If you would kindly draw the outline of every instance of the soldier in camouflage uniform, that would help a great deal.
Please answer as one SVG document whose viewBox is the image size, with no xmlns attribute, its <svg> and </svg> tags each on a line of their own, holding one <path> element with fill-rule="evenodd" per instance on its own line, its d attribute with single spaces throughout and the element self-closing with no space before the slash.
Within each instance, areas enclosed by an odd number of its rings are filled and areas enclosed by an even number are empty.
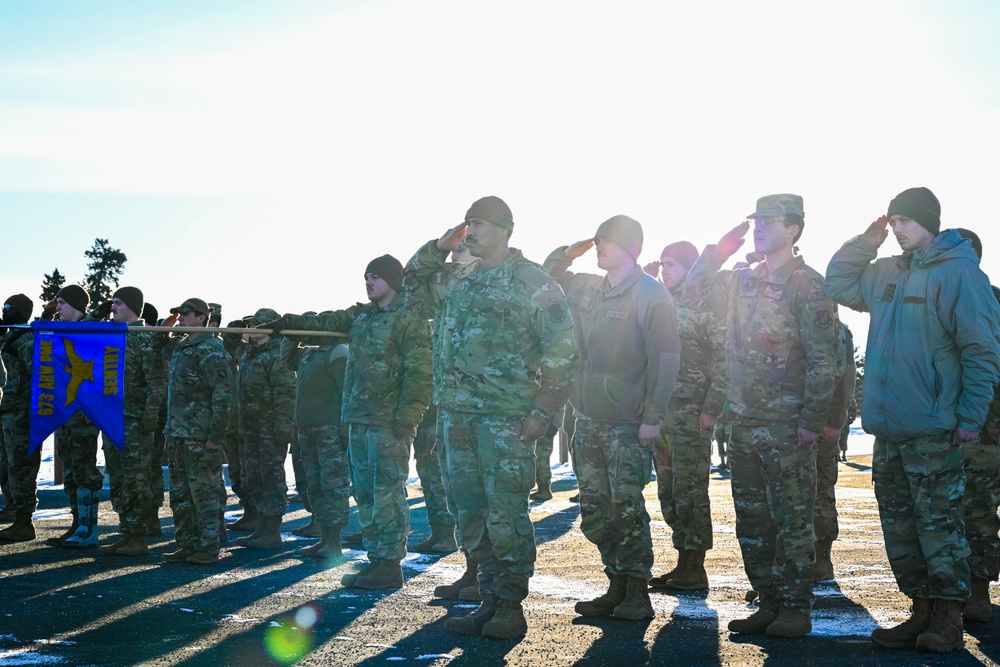
<svg viewBox="0 0 1000 667">
<path fill-rule="evenodd" d="M 721 266 L 742 244 L 751 222 L 745 221 L 724 236 L 718 245 L 707 247 L 693 267 L 683 289 L 684 304 L 696 309 L 705 307 L 715 289 L 722 285 L 727 299 L 727 394 L 724 419 L 732 428 L 729 454 L 737 533 L 749 581 L 759 594 L 758 609 L 750 618 L 731 621 L 729 631 L 778 637 L 798 637 L 810 633 L 813 596 L 816 441 L 823 432 L 833 391 L 837 349 L 836 314 L 822 278 L 793 249 L 805 225 L 802 197 L 783 193 L 760 198 L 753 213 L 755 250 L 766 258 L 757 267 L 720 272 Z"/>
<path fill-rule="evenodd" d="M 438 440 L 446 458 L 446 476 L 454 498 L 462 544 L 478 564 L 482 605 L 469 616 L 448 618 L 446 628 L 453 632 L 499 638 L 522 636 L 527 628 L 520 602 L 526 597 L 536 555 L 534 533 L 528 513 L 529 493 L 535 481 L 534 442 L 565 402 L 577 361 L 571 321 L 562 289 L 541 268 L 507 245 L 514 224 L 510 209 L 500 198 L 486 197 L 473 203 L 464 222 L 419 249 L 404 270 L 405 282 L 413 297 L 433 307 L 439 333 L 434 400 L 438 408 Z M 464 239 L 475 260 L 468 263 L 445 263 L 449 253 Z"/>
<path fill-rule="evenodd" d="M 12 525 L 0 531 L 0 540 L 19 542 L 33 540 L 35 536 L 32 515 L 37 505 L 36 482 L 41 460 L 41 447 L 29 454 L 29 414 L 31 403 L 31 377 L 34 349 L 34 337 L 30 329 L 8 329 L 0 339 L 0 353 L 7 372 L 7 381 L 0 407 L 0 427 L 2 431 L 2 453 L 7 463 L 11 497 L 9 506 L 15 516 Z M 2 323 L 10 325 L 27 323 L 33 312 L 33 302 L 22 293 L 8 297 L 3 306 Z"/>
<path fill-rule="evenodd" d="M 673 544 L 678 553 L 677 566 L 673 569 L 650 580 L 650 587 L 689 590 L 708 589 L 708 579 L 704 564 L 706 553 L 714 545 L 709 488 L 713 431 L 725 402 L 725 330 L 722 324 L 724 305 L 723 295 L 715 294 L 706 309 L 693 310 L 679 302 L 682 285 L 699 254 L 693 243 L 681 241 L 665 246 L 659 260 L 646 265 L 645 271 L 659 278 L 675 298 L 681 349 L 677 383 L 663 425 L 663 435 L 654 452 L 658 496 L 665 521 L 671 527 Z"/>
<path fill-rule="evenodd" d="M 600 224 L 594 237 L 555 250 L 545 261 L 546 270 L 564 287 L 573 317 L 576 338 L 580 352 L 580 366 L 570 398 L 577 419 L 572 445 L 574 469 L 580 489 L 581 531 L 597 546 L 610 584 L 607 592 L 595 599 L 576 603 L 576 613 L 587 616 L 608 616 L 628 620 L 642 620 L 654 616 L 647 588 L 653 561 L 653 548 L 643 490 L 650 480 L 653 450 L 661 438 L 660 428 L 673 392 L 680 363 L 680 345 L 674 301 L 666 288 L 636 265 L 643 243 L 642 225 L 628 216 L 618 215 Z M 598 267 L 606 271 L 606 276 L 568 273 L 571 262 L 596 246 Z"/>
<path fill-rule="evenodd" d="M 430 400 L 432 378 L 430 325 L 417 312 L 406 308 L 402 290 L 402 266 L 393 256 L 385 255 L 371 261 L 363 272 L 370 304 L 359 303 L 344 310 L 312 316 L 286 315 L 269 325 L 274 331 L 302 329 L 348 333 L 349 349 L 341 420 L 349 426 L 349 448 L 354 487 L 365 547 L 370 561 L 361 571 L 344 575 L 342 582 L 344 586 L 368 589 L 398 588 L 404 583 L 400 563 L 406 553 L 406 541 L 409 531 L 409 509 L 405 498 L 412 440 Z"/>
<path fill-rule="evenodd" d="M 535 481 L 537 489 L 528 496 L 534 500 L 546 501 L 552 498 L 551 485 L 551 460 L 555 444 L 555 439 L 560 431 L 566 412 L 564 406 L 553 418 L 548 425 L 544 434 L 535 442 L 536 464 L 536 477 Z"/>
<path fill-rule="evenodd" d="M 153 333 L 141 333 L 134 329 L 145 324 L 136 313 L 142 313 L 144 303 L 143 294 L 138 288 L 128 286 L 117 289 L 112 298 L 112 320 L 130 325 L 126 340 L 124 371 L 125 398 L 124 403 L 125 444 L 123 450 L 118 450 L 109 440 L 105 450 L 106 461 L 110 476 L 119 482 L 111 487 L 120 490 L 117 502 L 122 520 L 122 539 L 99 548 L 101 553 L 125 556 L 137 556 L 149 553 L 146 538 L 150 513 L 155 511 L 152 474 L 153 434 L 158 427 L 160 409 L 166 389 L 165 368 L 153 352 L 151 345 Z"/>
<path fill-rule="evenodd" d="M 835 389 L 828 413 L 826 426 L 821 437 L 817 442 L 816 456 L 817 460 L 816 495 L 814 522 L 816 561 L 814 571 L 814 581 L 826 581 L 834 578 L 831 552 L 833 543 L 839 535 L 839 528 L 835 489 L 839 474 L 839 443 L 842 427 L 847 422 L 849 405 L 853 397 L 856 376 L 855 370 L 853 337 L 848 327 L 837 320 L 838 348 L 835 377 Z"/>
<path fill-rule="evenodd" d="M 246 334 L 250 343 L 240 361 L 236 383 L 241 445 L 240 467 L 246 501 L 255 507 L 259 516 L 258 528 L 253 534 L 236 539 L 237 545 L 255 549 L 272 550 L 282 546 L 280 527 L 287 504 L 287 489 L 284 466 L 293 432 L 292 426 L 295 400 L 295 374 L 281 362 L 280 341 L 267 334 L 254 333 L 252 327 Z M 278 319 L 277 312 L 269 308 L 260 308 L 249 320 L 251 327 Z"/>
<path fill-rule="evenodd" d="M 96 546 L 98 542 L 98 516 L 99 494 L 104 484 L 104 475 L 97 467 L 98 429 L 81 411 L 77 409 L 65 424 L 56 430 L 55 437 L 62 459 L 64 468 L 64 488 L 69 498 L 71 510 L 75 508 L 73 524 L 67 532 L 58 537 L 46 539 L 46 543 L 52 546 L 72 547 L 79 548 Z M 58 318 L 63 321 L 82 321 L 90 319 L 86 314 L 91 300 L 86 291 L 78 285 L 68 285 L 60 290 L 56 298 Z"/>
<path fill-rule="evenodd" d="M 965 442 L 963 446 L 963 462 L 966 479 L 966 490 L 964 503 L 965 532 L 970 550 L 971 594 L 962 612 L 963 621 L 988 622 L 993 615 L 989 592 L 990 582 L 1000 578 L 1000 520 L 997 513 L 1000 502 L 1000 402 L 1000 395 L 995 391 L 984 428 L 977 439 Z M 979 259 L 982 259 L 982 244 L 977 234 L 969 230 L 958 228 L 959 234 L 970 241 Z M 991 291 L 1000 302 L 1000 289 L 994 286 Z"/>
<path fill-rule="evenodd" d="M 241 460 L 243 447 L 239 427 L 240 404 L 235 400 L 230 411 L 230 421 L 224 446 L 225 456 L 231 488 L 243 510 L 243 516 L 226 526 L 229 530 L 254 533 L 259 527 L 259 517 L 255 504 L 250 501 L 248 492 L 245 486 Z M 225 348 L 230 356 L 230 365 L 234 380 L 234 397 L 236 394 L 235 382 L 238 376 L 240 366 L 252 348 L 245 336 L 234 333 L 228 333 L 221 336 Z M 248 321 L 242 319 L 229 322 L 226 328 L 247 328 Z"/>
<path fill-rule="evenodd" d="M 962 607 L 970 592 L 969 546 L 966 538 L 961 499 L 965 496 L 962 444 L 979 439 L 1000 373 L 1000 311 L 973 247 L 955 230 L 940 231 L 940 203 L 927 188 L 911 188 L 890 201 L 887 213 L 872 223 L 864 233 L 848 241 L 832 257 L 826 273 L 831 297 L 851 308 L 872 313 L 866 351 L 865 398 L 861 408 L 864 429 L 874 435 L 873 476 L 887 555 L 900 590 L 914 601 L 911 617 L 894 628 L 874 630 L 871 640 L 880 646 L 946 652 L 963 645 Z M 896 257 L 875 259 L 890 225 L 903 254 Z"/>
<path fill-rule="evenodd" d="M 174 346 L 168 373 L 167 422 L 165 429 L 169 462 L 170 502 L 174 517 L 177 550 L 163 555 L 164 561 L 209 564 L 219 560 L 221 504 L 218 491 L 222 472 L 223 447 L 232 399 L 232 378 L 229 357 L 220 339 L 208 333 L 186 335 Z M 192 298 L 171 310 L 180 325 L 187 327 L 204 327 L 207 322 L 209 307 L 202 299 Z"/>
<path fill-rule="evenodd" d="M 455 536 L 456 522 L 448 507 L 440 460 L 436 451 L 437 441 L 437 407 L 432 405 L 428 408 L 417 430 L 413 445 L 417 471 L 424 497 L 429 522 L 432 532 L 428 539 L 413 545 L 412 550 L 418 552 L 445 553 L 455 551 L 457 547 Z"/>
<path fill-rule="evenodd" d="M 342 405 L 348 349 L 338 338 L 324 337 L 304 340 L 285 336 L 281 341 L 283 360 L 287 367 L 296 371 L 296 387 L 294 421 L 303 462 L 305 490 L 309 496 L 315 522 L 319 525 L 321 539 L 318 543 L 299 549 L 302 555 L 318 558 L 335 558 L 342 555 L 341 534 L 349 519 L 350 465 L 348 454 L 348 430 L 341 420 Z"/>
</svg>

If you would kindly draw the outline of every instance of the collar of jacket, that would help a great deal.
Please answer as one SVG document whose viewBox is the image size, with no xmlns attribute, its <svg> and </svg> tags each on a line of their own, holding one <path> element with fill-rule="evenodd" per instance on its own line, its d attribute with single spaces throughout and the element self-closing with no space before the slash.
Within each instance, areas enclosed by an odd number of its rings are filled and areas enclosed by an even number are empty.
<svg viewBox="0 0 1000 667">
<path fill-rule="evenodd" d="M 792 259 L 773 273 L 767 273 L 766 262 L 762 262 L 752 270 L 754 274 L 758 279 L 774 284 L 786 284 L 791 275 L 805 264 L 804 259 L 801 255 L 797 255 Z"/>
<path fill-rule="evenodd" d="M 640 280 L 645 273 L 640 266 L 636 264 L 622 282 L 615 286 L 611 286 L 607 276 L 604 277 L 601 288 L 605 295 L 609 297 L 614 296 L 618 296 L 624 292 Z"/>
</svg>

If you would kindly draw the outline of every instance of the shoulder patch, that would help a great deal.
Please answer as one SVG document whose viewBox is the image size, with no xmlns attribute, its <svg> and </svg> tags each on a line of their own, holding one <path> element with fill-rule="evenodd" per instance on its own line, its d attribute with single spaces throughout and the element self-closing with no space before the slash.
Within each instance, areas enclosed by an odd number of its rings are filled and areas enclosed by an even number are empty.
<svg viewBox="0 0 1000 667">
<path fill-rule="evenodd" d="M 890 302 L 893 300 L 894 294 L 896 287 L 896 283 L 890 283 L 886 285 L 882 295 L 878 299 L 878 301 L 883 302 Z"/>
<path fill-rule="evenodd" d="M 825 329 L 829 327 L 833 324 L 834 320 L 829 310 L 824 309 L 816 311 L 815 323 L 817 327 Z"/>
</svg>

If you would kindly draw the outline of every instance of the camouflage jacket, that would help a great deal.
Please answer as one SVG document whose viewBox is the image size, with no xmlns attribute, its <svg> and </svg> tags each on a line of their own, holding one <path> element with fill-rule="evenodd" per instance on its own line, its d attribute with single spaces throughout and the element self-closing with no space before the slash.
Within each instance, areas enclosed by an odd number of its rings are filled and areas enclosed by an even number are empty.
<svg viewBox="0 0 1000 667">
<path fill-rule="evenodd" d="M 136 332 L 133 327 L 145 326 L 141 318 L 131 325 L 126 338 L 124 373 L 125 397 L 125 417 L 141 420 L 147 418 L 152 421 L 157 421 L 166 391 L 166 368 L 152 349 L 153 332 Z"/>
<path fill-rule="evenodd" d="M 696 310 L 688 307 L 680 299 L 680 287 L 674 294 L 677 307 L 678 330 L 681 344 L 680 367 L 677 383 L 669 409 L 669 414 L 686 413 L 696 415 L 704 413 L 718 417 L 723 413 L 727 384 L 725 310 L 725 299 L 718 289 L 714 290 L 704 308 Z"/>
<path fill-rule="evenodd" d="M 0 400 L 0 413 L 27 412 L 31 407 L 31 376 L 34 352 L 34 339 L 33 332 L 29 329 L 9 329 L 7 333 L 0 337 L 0 349 L 2 349 L 2 360 L 7 370 L 7 379 L 2 400 Z"/>
<path fill-rule="evenodd" d="M 435 385 L 435 402 L 439 407 L 464 412 L 513 416 L 533 415 L 547 424 L 566 401 L 579 362 L 571 318 L 562 289 L 540 266 L 525 259 L 520 251 L 511 249 L 507 259 L 497 267 L 481 271 L 479 259 L 466 263 L 446 262 L 448 253 L 437 248 L 434 240 L 417 251 L 404 268 L 404 286 L 416 300 L 432 305 L 440 335 L 438 343 L 439 380 Z"/>
<path fill-rule="evenodd" d="M 187 336 L 180 340 L 173 349 L 168 374 L 167 420 L 164 432 L 168 436 L 185 439 L 210 441 L 220 445 L 225 439 L 232 400 L 232 379 L 229 356 L 218 337 L 206 333 Z"/>
<path fill-rule="evenodd" d="M 835 388 L 827 418 L 827 426 L 840 430 L 850 418 L 849 414 L 854 395 L 856 379 L 856 367 L 854 356 L 853 336 L 848 328 L 839 319 L 837 323 L 838 335 L 837 360 L 835 380 Z"/>
<path fill-rule="evenodd" d="M 825 427 L 834 388 L 837 359 L 837 339 L 836 314 L 822 277 L 797 256 L 772 275 L 768 274 L 765 261 L 752 268 L 720 271 L 725 258 L 709 245 L 692 268 L 683 286 L 682 299 L 689 308 L 703 309 L 717 283 L 724 289 L 727 301 L 727 354 L 728 384 L 725 417 L 737 423 L 772 422 L 797 422 L 798 426 L 817 433 Z"/>
<path fill-rule="evenodd" d="M 239 430 L 242 437 L 253 436 L 275 440 L 280 443 L 290 442 L 292 435 L 292 423 L 295 399 L 295 374 L 282 363 L 280 357 L 280 340 L 272 339 L 259 345 L 252 342 L 246 346 L 245 353 L 240 355 L 236 380 Z"/>
<path fill-rule="evenodd" d="M 672 297 L 663 285 L 637 267 L 618 285 L 612 286 L 605 276 L 590 274 L 573 274 L 567 270 L 573 260 L 565 255 L 565 245 L 552 252 L 543 264 L 546 270 L 564 288 L 573 318 L 580 361 L 570 401 L 578 412 L 596 420 L 639 422 L 656 425 L 665 417 L 678 374 L 680 350 L 676 312 Z"/>
<path fill-rule="evenodd" d="M 282 339 L 282 355 L 289 368 L 296 368 L 296 390 L 294 420 L 295 426 L 333 426 L 346 435 L 346 428 L 342 428 L 341 415 L 348 349 L 347 345 L 341 344 L 332 345 L 327 342 L 320 346 L 302 346 L 295 338 L 287 337 Z"/>
<path fill-rule="evenodd" d="M 289 328 L 344 332 L 348 333 L 349 349 L 345 375 L 343 403 L 341 417 L 343 422 L 414 430 L 419 423 L 430 401 L 432 389 L 431 332 L 428 322 L 404 306 L 405 298 L 398 296 L 384 309 L 373 303 L 355 305 L 343 310 L 312 316 L 285 315 Z"/>
<path fill-rule="evenodd" d="M 1000 329 L 997 300 L 971 246 L 954 229 L 938 233 L 929 247 L 895 257 L 876 259 L 879 247 L 861 235 L 848 241 L 833 256 L 827 270 L 827 285 L 834 300 L 850 308 L 871 313 L 866 353 L 862 421 L 865 431 L 890 441 L 955 431 L 958 426 L 973 432 L 982 428 L 1000 375 Z"/>
</svg>

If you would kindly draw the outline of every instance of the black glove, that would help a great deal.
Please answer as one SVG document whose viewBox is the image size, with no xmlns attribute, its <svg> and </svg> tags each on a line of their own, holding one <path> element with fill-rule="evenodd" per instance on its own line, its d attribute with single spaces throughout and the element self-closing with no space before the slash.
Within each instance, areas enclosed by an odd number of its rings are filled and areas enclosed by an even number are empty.
<svg viewBox="0 0 1000 667">
<path fill-rule="evenodd" d="M 111 313 L 112 305 L 112 301 L 105 301 L 93 310 L 93 317 L 97 320 L 105 320 Z"/>
<path fill-rule="evenodd" d="M 268 329 L 272 330 L 270 336 L 273 337 L 279 336 L 283 330 L 291 328 L 286 315 L 272 321 L 263 323 L 258 326 L 258 328 L 267 330 Z"/>
</svg>

